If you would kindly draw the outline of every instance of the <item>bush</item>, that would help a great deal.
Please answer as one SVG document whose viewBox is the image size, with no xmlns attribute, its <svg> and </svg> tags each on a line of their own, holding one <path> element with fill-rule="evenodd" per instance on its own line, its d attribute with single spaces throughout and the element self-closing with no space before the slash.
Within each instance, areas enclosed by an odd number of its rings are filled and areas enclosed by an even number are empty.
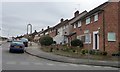
<svg viewBox="0 0 120 72">
<path fill-rule="evenodd" d="M 108 53 L 104 51 L 105 52 L 101 52 L 102 55 L 106 56 Z"/>
<path fill-rule="evenodd" d="M 103 56 L 104 52 L 98 51 L 97 52 L 96 50 L 95 55 L 101 55 L 102 54 Z"/>
<path fill-rule="evenodd" d="M 41 45 L 50 46 L 52 43 L 53 45 L 53 38 L 49 36 L 44 36 L 40 38 L 39 41 Z"/>
<path fill-rule="evenodd" d="M 81 53 L 84 54 L 88 53 L 88 50 L 83 49 L 82 48 Z"/>
<path fill-rule="evenodd" d="M 83 47 L 83 42 L 81 40 L 77 39 L 71 41 L 71 46 L 78 46 Z"/>
<path fill-rule="evenodd" d="M 116 52 L 118 53 L 113 53 L 112 56 L 120 56 L 120 52 Z"/>
<path fill-rule="evenodd" d="M 90 49 L 89 54 L 94 55 L 95 55 L 95 50 L 91 50 Z"/>
<path fill-rule="evenodd" d="M 53 44 L 56 44 L 56 41 L 53 41 Z"/>
</svg>

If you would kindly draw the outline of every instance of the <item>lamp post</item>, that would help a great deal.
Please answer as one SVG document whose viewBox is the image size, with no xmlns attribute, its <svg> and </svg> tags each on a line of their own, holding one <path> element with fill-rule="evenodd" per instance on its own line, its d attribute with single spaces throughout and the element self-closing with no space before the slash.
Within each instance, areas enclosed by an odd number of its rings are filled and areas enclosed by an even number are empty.
<svg viewBox="0 0 120 72">
<path fill-rule="evenodd" d="M 89 34 L 90 33 L 89 30 L 86 30 L 84 31 L 85 35 L 85 42 L 87 45 L 87 51 L 88 49 L 87 55 L 88 61 L 89 63 L 89 45 L 90 41 L 89 37 L 90 39 Z"/>
<path fill-rule="evenodd" d="M 32 24 L 28 24 L 27 27 L 27 37 L 29 38 L 28 30 L 30 26 L 30 34 L 32 34 Z M 30 47 L 32 44 L 30 40 L 30 42 Z"/>
<path fill-rule="evenodd" d="M 88 41 L 87 39 L 88 43 L 87 41 L 88 47 L 88 63 L 89 61 L 89 49 L 90 51 L 89 47 L 90 39 L 88 38 L 87 37 Z M 88 35 L 89 35 L 89 31 L 88 33 L 85 34 Z"/>
</svg>

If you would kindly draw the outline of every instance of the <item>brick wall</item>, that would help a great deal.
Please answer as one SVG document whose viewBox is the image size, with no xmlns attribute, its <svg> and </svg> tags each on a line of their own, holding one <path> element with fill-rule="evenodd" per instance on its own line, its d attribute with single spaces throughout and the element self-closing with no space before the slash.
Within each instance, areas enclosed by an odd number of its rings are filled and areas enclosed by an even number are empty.
<svg viewBox="0 0 120 72">
<path fill-rule="evenodd" d="M 98 50 L 103 51 L 103 47 L 104 43 L 103 40 L 105 36 L 105 48 L 105 49 L 108 53 L 112 54 L 111 53 L 118 51 L 118 48 L 119 44 L 118 44 L 120 40 L 120 34 L 119 36 L 120 32 L 120 11 L 118 14 L 118 10 L 120 10 L 120 8 L 117 6 L 120 6 L 120 1 L 119 4 L 116 2 L 111 2 L 113 3 L 108 3 L 103 9 L 104 11 L 97 13 L 99 14 L 99 18 L 98 21 L 94 22 L 94 15 L 90 16 L 91 20 L 91 23 L 87 25 L 85 23 L 86 19 L 84 19 L 86 18 L 82 19 L 82 26 L 79 28 L 72 29 L 72 33 L 74 31 L 76 31 L 77 36 L 82 35 L 83 35 L 85 30 L 89 30 L 91 35 L 91 44 L 88 45 L 88 44 L 84 44 L 84 48 L 87 48 L 88 50 L 88 47 L 91 49 L 93 49 L 93 31 L 98 31 L 98 28 L 100 28 L 99 39 L 99 45 L 100 43 L 99 48 L 100 49 Z M 108 38 L 107 35 L 108 37 L 108 32 L 115 32 L 116 34 L 116 41 L 112 42 L 108 42 Z M 103 13 L 105 16 L 104 15 L 105 19 L 104 17 L 105 20 L 105 35 L 104 37 L 103 34 L 104 34 L 103 31 Z M 119 14 L 119 18 L 118 20 L 118 16 Z M 118 22 L 119 20 L 119 24 L 118 26 Z"/>
<path fill-rule="evenodd" d="M 112 2 L 108 4 L 104 9 L 105 11 L 104 10 L 105 16 L 105 48 L 107 52 L 112 53 L 118 51 L 118 39 L 119 41 L 118 37 L 119 39 L 118 34 L 118 3 L 116 2 Z M 108 39 L 107 38 L 108 32 L 115 32 L 116 34 L 116 41 L 114 42 L 108 42 Z"/>
<path fill-rule="evenodd" d="M 118 27 L 119 31 L 118 29 L 119 37 L 119 52 L 120 50 L 120 0 L 118 5 L 119 7 L 118 15 L 119 13 L 118 18 L 118 24 L 119 26 Z"/>
</svg>

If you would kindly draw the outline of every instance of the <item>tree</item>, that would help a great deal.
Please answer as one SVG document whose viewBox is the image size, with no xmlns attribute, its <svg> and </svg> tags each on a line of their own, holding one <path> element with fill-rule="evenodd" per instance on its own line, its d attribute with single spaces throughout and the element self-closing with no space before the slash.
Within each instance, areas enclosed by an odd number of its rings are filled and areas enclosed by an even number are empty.
<svg viewBox="0 0 120 72">
<path fill-rule="evenodd" d="M 44 36 L 40 38 L 39 41 L 41 45 L 50 46 L 52 43 L 53 45 L 53 38 L 49 36 Z"/>
<path fill-rule="evenodd" d="M 83 42 L 82 41 L 78 39 L 75 39 L 71 41 L 71 46 L 78 46 L 83 47 Z"/>
</svg>

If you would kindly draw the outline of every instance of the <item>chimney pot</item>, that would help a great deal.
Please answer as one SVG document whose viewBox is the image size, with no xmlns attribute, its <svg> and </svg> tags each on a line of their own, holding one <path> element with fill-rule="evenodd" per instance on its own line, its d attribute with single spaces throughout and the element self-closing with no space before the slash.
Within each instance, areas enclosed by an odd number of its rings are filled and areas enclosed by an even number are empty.
<svg viewBox="0 0 120 72">
<path fill-rule="evenodd" d="M 79 15 L 79 11 L 77 10 L 74 14 L 75 18 L 76 17 Z"/>
<path fill-rule="evenodd" d="M 62 18 L 61 21 L 62 22 L 65 20 Z"/>
<path fill-rule="evenodd" d="M 49 29 L 51 27 L 48 26 L 47 28 Z"/>
<path fill-rule="evenodd" d="M 44 30 L 43 28 L 42 31 Z"/>
</svg>

